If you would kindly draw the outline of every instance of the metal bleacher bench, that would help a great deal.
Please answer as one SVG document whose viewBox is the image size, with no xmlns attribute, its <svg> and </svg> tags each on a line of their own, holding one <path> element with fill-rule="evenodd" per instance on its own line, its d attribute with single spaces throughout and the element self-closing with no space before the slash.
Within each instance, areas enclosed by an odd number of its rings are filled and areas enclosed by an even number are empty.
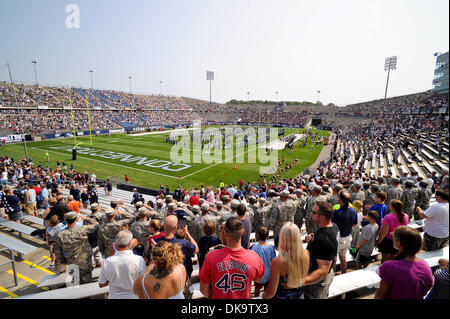
<svg viewBox="0 0 450 319">
<path fill-rule="evenodd" d="M 43 226 L 44 226 L 44 219 L 34 216 L 30 215 L 29 215 L 27 215 L 22 218 L 32 223 L 37 224 Z"/>
<path fill-rule="evenodd" d="M 0 226 L 6 227 L 18 232 L 20 238 L 22 235 L 22 233 L 31 236 L 33 232 L 34 232 L 38 229 L 29 226 L 12 221 L 10 221 L 4 218 L 0 218 Z"/>
<path fill-rule="evenodd" d="M 47 287 L 50 289 L 52 289 L 65 285 L 73 280 L 73 278 L 66 270 L 66 272 L 58 274 L 45 276 L 38 286 L 36 287 Z M 99 277 L 101 269 L 102 268 L 98 267 L 93 269 L 92 274 L 92 278 L 95 279 Z"/>
<path fill-rule="evenodd" d="M 13 271 L 15 283 L 16 287 L 18 284 L 15 263 L 14 252 L 17 252 L 21 257 L 34 251 L 38 248 L 23 242 L 11 237 L 1 234 L 0 235 L 0 246 L 2 246 L 5 248 L 0 249 L 0 251 L 9 250 L 10 252 L 10 260 L 1 264 L 0 266 L 10 263 L 12 264 Z"/>
<path fill-rule="evenodd" d="M 47 291 L 39 293 L 22 296 L 14 299 L 80 299 L 101 296 L 109 292 L 109 286 L 104 287 L 100 289 L 98 282 L 92 282 L 92 283 L 52 290 Z"/>
</svg>

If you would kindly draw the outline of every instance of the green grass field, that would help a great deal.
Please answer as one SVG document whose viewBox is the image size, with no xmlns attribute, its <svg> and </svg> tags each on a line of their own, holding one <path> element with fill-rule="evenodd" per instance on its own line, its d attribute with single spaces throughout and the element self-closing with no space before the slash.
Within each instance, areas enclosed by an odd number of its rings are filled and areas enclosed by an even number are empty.
<svg viewBox="0 0 450 319">
<path fill-rule="evenodd" d="M 259 168 L 269 164 L 260 164 L 257 150 L 253 156 L 256 146 L 244 147 L 245 158 L 244 163 L 236 163 L 236 152 L 233 148 L 233 156 L 226 158 L 234 163 L 189 163 L 190 167 L 177 171 L 171 171 L 163 168 L 180 169 L 180 166 L 168 165 L 166 161 L 170 161 L 170 151 L 173 145 L 165 142 L 165 137 L 168 133 L 136 136 L 131 134 L 127 134 L 107 136 L 94 136 L 92 146 L 89 137 L 77 137 L 77 143 L 83 142 L 77 148 L 77 161 L 72 161 L 72 149 L 75 144 L 73 138 L 59 139 L 27 143 L 28 153 L 35 165 L 39 160 L 43 166 L 56 167 L 56 161 L 67 162 L 67 169 L 73 163 L 75 170 L 83 172 L 95 172 L 97 178 L 104 179 L 108 177 L 115 181 L 124 181 L 125 174 L 129 175 L 130 181 L 133 185 L 159 189 L 160 183 L 169 185 L 171 190 L 175 189 L 179 183 L 182 187 L 217 186 L 222 181 L 226 184 L 238 182 L 241 177 L 244 181 L 259 181 Z M 294 177 L 301 173 L 305 167 L 312 165 L 322 149 L 322 145 L 314 147 L 310 142 L 302 148 L 303 138 L 294 144 L 294 148 L 292 152 L 286 150 L 278 151 L 278 158 L 284 157 L 287 162 L 299 158 L 298 164 L 295 168 L 288 170 L 284 177 Z M 1 154 L 17 159 L 25 156 L 23 144 L 12 144 L 1 148 Z M 293 133 L 302 134 L 304 129 L 286 128 L 286 135 Z M 330 136 L 328 131 L 319 131 L 319 136 Z M 50 159 L 48 163 L 46 156 L 47 151 Z M 191 146 L 191 156 L 195 155 Z M 224 152 L 222 159 L 226 159 Z M 249 161 L 257 161 L 250 164 Z"/>
</svg>

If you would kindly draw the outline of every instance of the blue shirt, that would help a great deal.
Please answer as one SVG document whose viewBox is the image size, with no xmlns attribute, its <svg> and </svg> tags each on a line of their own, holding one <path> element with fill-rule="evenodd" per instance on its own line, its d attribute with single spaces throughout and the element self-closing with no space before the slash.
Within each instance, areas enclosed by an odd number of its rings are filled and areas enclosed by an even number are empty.
<svg viewBox="0 0 450 319">
<path fill-rule="evenodd" d="M 377 211 L 378 215 L 377 223 L 380 230 L 381 225 L 381 221 L 384 217 L 386 214 L 387 210 L 387 206 L 384 204 L 376 204 L 371 207 L 370 206 L 370 210 Z"/>
<path fill-rule="evenodd" d="M 258 243 L 252 247 L 252 250 L 256 252 L 261 258 L 265 267 L 265 270 L 264 275 L 260 283 L 263 284 L 267 283 L 270 278 L 270 269 L 271 261 L 276 255 L 275 249 L 273 245 L 271 245 L 263 246 Z"/>
<path fill-rule="evenodd" d="M 340 209 L 336 210 L 334 210 L 332 217 L 332 222 L 333 222 L 338 226 L 340 234 L 340 237 L 345 237 L 351 234 L 352 228 L 352 226 L 357 224 L 357 213 L 355 209 L 350 207 L 346 209 L 346 208 L 341 207 Z"/>
</svg>

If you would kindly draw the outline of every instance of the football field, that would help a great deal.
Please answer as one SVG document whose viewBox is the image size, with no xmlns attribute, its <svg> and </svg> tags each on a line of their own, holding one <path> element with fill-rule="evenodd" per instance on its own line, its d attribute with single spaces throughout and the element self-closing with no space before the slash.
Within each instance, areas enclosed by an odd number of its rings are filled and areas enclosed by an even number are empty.
<svg viewBox="0 0 450 319">
<path fill-rule="evenodd" d="M 188 144 L 180 142 L 176 145 L 166 142 L 166 137 L 170 135 L 170 131 L 141 134 L 120 134 L 92 136 L 92 145 L 89 137 L 76 137 L 77 160 L 72 161 L 72 149 L 76 145 L 74 138 L 56 139 L 27 143 L 28 154 L 32 159 L 35 166 L 39 160 L 43 167 L 48 166 L 55 169 L 57 161 L 66 163 L 68 170 L 72 163 L 75 170 L 88 173 L 95 172 L 97 178 L 104 179 L 108 177 L 115 182 L 124 180 L 124 176 L 128 175 L 133 185 L 159 189 L 160 184 L 168 185 L 172 191 L 179 185 L 183 187 L 218 186 L 221 180 L 226 184 L 236 183 L 241 179 L 251 182 L 260 180 L 260 167 L 270 167 L 264 145 L 256 145 L 244 146 L 238 149 L 237 145 L 238 141 L 234 139 L 227 149 L 221 148 L 209 153 L 209 146 L 200 147 L 191 142 Z M 294 144 L 292 152 L 288 150 L 276 150 L 279 159 L 284 158 L 286 164 L 298 158 L 297 165 L 287 170 L 282 177 L 296 177 L 304 168 L 313 164 L 320 152 L 323 144 L 313 146 L 309 139 L 306 146 L 302 146 L 305 138 L 304 134 L 305 130 L 296 128 L 286 128 L 285 135 L 298 134 L 298 139 Z M 1 148 L 1 155 L 6 155 L 15 159 L 25 158 L 23 144 L 10 144 Z M 188 154 L 188 158 L 181 162 L 174 160 L 182 154 Z M 329 137 L 329 132 L 320 130 L 318 136 Z M 271 140 L 270 145 L 275 145 L 283 142 Z M 50 155 L 48 163 L 46 154 Z M 193 134 L 190 130 L 184 131 Z"/>
</svg>

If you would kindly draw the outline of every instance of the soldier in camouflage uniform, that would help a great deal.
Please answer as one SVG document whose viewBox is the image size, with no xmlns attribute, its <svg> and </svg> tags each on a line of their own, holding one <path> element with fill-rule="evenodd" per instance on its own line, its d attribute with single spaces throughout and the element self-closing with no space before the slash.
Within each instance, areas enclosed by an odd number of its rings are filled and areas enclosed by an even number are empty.
<svg viewBox="0 0 450 319">
<path fill-rule="evenodd" d="M 285 191 L 280 192 L 280 200 L 275 203 L 266 221 L 266 225 L 268 228 L 273 230 L 273 236 L 275 240 L 275 245 L 278 245 L 279 234 L 282 227 L 284 223 L 289 222 L 294 222 L 294 219 L 296 211 L 296 206 L 293 201 L 289 197 L 290 195 L 288 191 L 284 190 Z"/>
<path fill-rule="evenodd" d="M 403 209 L 406 214 L 408 214 L 410 220 L 411 220 L 415 209 L 415 203 L 419 193 L 419 190 L 415 187 L 414 182 L 410 180 L 406 180 L 405 183 L 405 189 L 404 189 L 401 201 L 403 202 Z"/>
<path fill-rule="evenodd" d="M 206 202 L 202 204 L 201 209 L 201 215 L 197 216 L 193 222 L 192 223 L 192 231 L 194 232 L 190 232 L 191 236 L 193 237 L 196 242 L 198 242 L 201 237 L 205 236 L 204 231 L 204 225 L 205 225 L 207 221 L 213 221 L 216 225 L 217 223 L 217 218 L 208 212 L 210 211 L 210 205 Z"/>
<path fill-rule="evenodd" d="M 162 199 L 157 199 L 156 203 L 157 207 L 156 210 L 158 217 L 156 218 L 162 222 L 165 219 L 162 216 L 164 215 L 165 207 L 164 203 Z"/>
<path fill-rule="evenodd" d="M 390 201 L 394 199 L 400 200 L 401 202 L 403 195 L 403 190 L 399 185 L 399 179 L 395 178 L 393 178 L 392 177 L 391 182 L 392 187 L 388 190 L 385 204 L 388 208 L 388 212 L 389 211 Z"/>
<path fill-rule="evenodd" d="M 432 190 L 428 187 L 428 183 L 425 181 L 421 181 L 419 184 L 420 188 L 418 191 L 418 193 L 416 201 L 415 208 L 419 207 L 424 211 L 428 209 L 430 206 L 430 201 L 432 194 Z M 417 209 L 414 209 L 414 220 L 421 220 L 422 218 L 416 210 Z"/>
<path fill-rule="evenodd" d="M 379 189 L 381 191 L 387 194 L 387 193 L 389 189 L 389 187 L 385 182 L 384 178 L 380 176 L 380 177 L 377 178 Z"/>
<path fill-rule="evenodd" d="M 119 212 L 119 215 L 125 215 L 124 218 L 119 221 L 115 220 L 116 211 L 110 208 L 105 211 L 105 215 L 107 219 L 105 223 L 101 225 L 98 231 L 98 246 L 102 254 L 106 259 L 109 255 L 109 250 L 110 246 L 115 240 L 117 234 L 120 230 L 120 227 L 125 224 L 129 225 L 134 222 L 136 218 L 134 215 L 123 212 Z"/>
<path fill-rule="evenodd" d="M 240 203 L 240 201 L 235 199 L 233 199 L 230 203 L 230 205 L 231 211 L 227 214 L 221 219 L 220 223 L 225 222 L 230 218 L 233 217 L 237 217 L 237 207 Z"/>
<path fill-rule="evenodd" d="M 92 249 L 88 241 L 88 235 L 97 232 L 99 225 L 96 220 L 80 215 L 80 218 L 84 219 L 87 223 L 91 223 L 91 225 L 86 225 L 80 227 L 76 226 L 77 213 L 72 211 L 65 214 L 65 219 L 68 225 L 68 227 L 60 232 L 57 236 L 53 246 L 56 258 L 55 261 L 55 267 L 58 272 L 65 272 L 65 265 L 75 264 L 79 267 L 81 284 L 92 282 L 92 272 L 93 268 L 92 261 Z"/>
<path fill-rule="evenodd" d="M 365 194 L 364 193 L 360 188 L 361 188 L 360 184 L 356 183 L 354 183 L 353 185 L 352 183 L 350 195 L 351 197 L 351 203 L 353 203 L 353 201 L 358 200 L 362 202 L 364 202 L 365 198 Z"/>
<path fill-rule="evenodd" d="M 138 211 L 137 216 L 137 220 L 131 224 L 130 229 L 131 233 L 133 234 L 133 238 L 137 240 L 140 245 L 145 245 L 150 234 L 148 227 L 149 222 L 148 224 L 147 216 L 149 216 L 151 212 L 145 207 L 141 207 Z"/>
<path fill-rule="evenodd" d="M 305 213 L 305 223 L 307 234 L 313 233 L 316 229 L 317 228 L 317 224 L 312 220 L 312 210 L 314 206 L 314 204 L 318 197 L 321 195 L 322 189 L 320 186 L 315 186 L 312 190 L 312 195 L 306 200 Z"/>
<path fill-rule="evenodd" d="M 370 187 L 370 192 L 368 192 L 363 203 L 364 207 L 363 213 L 365 216 L 368 212 L 370 207 L 371 207 L 376 204 L 375 199 L 375 193 L 379 191 L 379 187 L 378 184 L 371 184 Z"/>
<path fill-rule="evenodd" d="M 339 183 L 337 183 L 333 188 L 333 194 L 330 198 L 328 202 L 332 207 L 337 204 L 338 204 L 338 196 L 339 192 L 343 189 L 343 185 Z M 312 211 L 312 207 L 313 207 L 312 205 L 311 209 Z"/>
<path fill-rule="evenodd" d="M 252 220 L 252 232 L 256 232 L 260 229 L 259 228 L 265 225 L 265 221 L 271 209 L 271 205 L 269 205 L 264 197 L 260 197 L 259 199 L 259 203 L 256 210 Z"/>
<path fill-rule="evenodd" d="M 300 231 L 302 227 L 304 222 L 305 214 L 305 205 L 306 201 L 303 197 L 303 191 L 299 189 L 296 190 L 296 195 L 297 199 L 293 202 L 296 204 L 296 213 L 294 219 L 294 223 L 299 227 Z"/>
</svg>

